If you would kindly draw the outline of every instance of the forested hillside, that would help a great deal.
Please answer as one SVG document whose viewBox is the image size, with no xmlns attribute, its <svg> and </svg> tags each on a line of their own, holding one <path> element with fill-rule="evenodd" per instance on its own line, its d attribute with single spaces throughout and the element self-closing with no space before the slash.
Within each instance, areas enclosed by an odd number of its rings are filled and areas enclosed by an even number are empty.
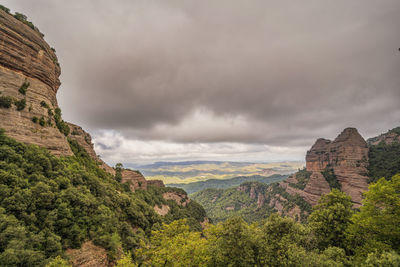
<svg viewBox="0 0 400 267">
<path fill-rule="evenodd" d="M 163 199 L 163 192 L 177 192 L 182 194 L 181 189 L 149 187 L 148 191 L 138 190 L 133 194 L 126 184 L 121 184 L 111 175 L 103 171 L 93 159 L 76 142 L 69 140 L 74 156 L 56 157 L 50 154 L 46 149 L 20 143 L 5 135 L 4 130 L 0 132 L 0 266 L 42 266 L 52 258 L 63 254 L 67 248 L 78 248 L 88 239 L 107 250 L 109 260 L 114 261 L 122 250 L 131 251 L 138 246 L 141 240 L 146 240 L 150 235 L 152 230 L 158 229 L 163 222 L 171 223 L 173 220 L 186 218 L 192 230 L 201 230 L 200 222 L 204 220 L 205 214 L 204 209 L 193 201 L 184 206 L 178 205 L 175 201 Z M 160 216 L 152 209 L 156 205 L 169 205 L 169 213 L 164 217 Z"/>
<path fill-rule="evenodd" d="M 256 182 L 246 182 L 238 186 L 227 189 L 217 189 L 211 188 L 203 190 L 192 195 L 191 197 L 202 205 L 206 211 L 209 218 L 214 222 L 224 221 L 229 218 L 235 216 L 241 216 L 246 222 L 255 222 L 267 218 L 273 213 L 278 211 L 272 207 L 277 204 L 274 196 L 278 194 L 282 196 L 279 200 L 279 204 L 282 212 L 290 215 L 297 220 L 301 221 L 305 221 L 306 217 L 311 211 L 311 205 L 307 203 L 304 199 L 297 195 L 289 195 L 284 189 L 280 187 L 278 183 L 267 184 Z"/>
<path fill-rule="evenodd" d="M 353 204 L 350 197 L 343 192 L 335 189 L 327 195 L 323 195 L 304 224 L 299 223 L 288 217 L 282 217 L 275 213 L 266 219 L 249 225 L 240 217 L 236 216 L 218 224 L 210 226 L 202 233 L 190 232 L 184 221 L 177 221 L 169 225 L 164 225 L 162 229 L 154 232 L 149 244 L 143 244 L 137 252 L 138 262 L 148 266 L 309 266 L 400 266 L 400 230 L 398 226 L 400 222 L 400 175 L 396 175 L 390 181 L 383 179 L 378 180 L 376 184 L 371 184 L 359 211 L 352 209 Z M 179 258 L 179 264 L 175 263 Z"/>
<path fill-rule="evenodd" d="M 245 182 L 258 182 L 268 184 L 275 182 L 281 181 L 288 177 L 285 175 L 274 174 L 276 175 L 266 176 L 255 175 L 251 176 L 241 176 L 222 180 L 218 179 L 209 179 L 209 180 L 190 183 L 170 184 L 166 184 L 169 186 L 181 188 L 185 190 L 189 194 L 190 194 L 206 189 L 210 188 L 217 189 L 222 189 L 231 187 L 239 185 Z"/>
<path fill-rule="evenodd" d="M 400 127 L 398 127 L 388 131 L 388 132 L 368 140 L 369 146 L 369 159 L 368 174 L 370 182 L 376 182 L 379 178 L 384 177 L 388 179 L 397 173 L 400 173 Z"/>
</svg>

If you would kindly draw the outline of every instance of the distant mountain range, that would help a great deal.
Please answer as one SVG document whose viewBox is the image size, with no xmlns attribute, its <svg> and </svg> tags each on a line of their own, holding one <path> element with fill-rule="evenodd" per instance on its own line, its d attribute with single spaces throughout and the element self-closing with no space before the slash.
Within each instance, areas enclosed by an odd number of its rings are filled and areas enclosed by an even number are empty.
<svg viewBox="0 0 400 267">
<path fill-rule="evenodd" d="M 266 177 L 258 175 L 248 176 L 241 176 L 223 180 L 217 179 L 210 179 L 208 180 L 185 184 L 186 183 L 174 184 L 167 184 L 167 186 L 174 187 L 182 188 L 189 194 L 190 194 L 206 189 L 210 188 L 219 189 L 224 189 L 240 185 L 241 183 L 248 182 L 258 182 L 268 184 L 281 181 L 287 178 L 287 175 L 282 175 L 277 174 Z"/>
<path fill-rule="evenodd" d="M 224 180 L 242 176 L 260 176 L 267 177 L 275 174 L 284 175 L 291 174 L 304 167 L 304 162 L 282 162 L 262 163 L 240 162 L 210 161 L 186 161 L 182 162 L 156 162 L 152 164 L 138 166 L 134 166 L 126 163 L 125 166 L 139 170 L 147 179 L 154 179 L 161 180 L 166 184 L 185 184 L 213 179 Z"/>
</svg>

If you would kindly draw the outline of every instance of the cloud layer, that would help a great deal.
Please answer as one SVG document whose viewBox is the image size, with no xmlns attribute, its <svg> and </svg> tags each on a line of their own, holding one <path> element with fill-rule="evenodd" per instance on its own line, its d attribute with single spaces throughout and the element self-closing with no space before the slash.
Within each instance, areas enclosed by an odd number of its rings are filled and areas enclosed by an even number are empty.
<svg viewBox="0 0 400 267">
<path fill-rule="evenodd" d="M 158 149 L 160 159 L 166 153 L 158 142 L 185 146 L 178 153 L 184 158 L 191 158 L 191 145 L 206 144 L 203 153 L 227 143 L 249 146 L 266 147 L 285 147 L 295 154 L 298 148 L 310 146 L 315 138 L 322 136 L 332 138 L 345 127 L 356 126 L 366 138 L 399 125 L 400 109 L 400 51 L 399 18 L 400 4 L 399 0 L 327 1 L 313 0 L 297 3 L 290 1 L 223 1 L 161 1 L 143 0 L 97 1 L 7 0 L 4 4 L 13 10 L 25 13 L 46 35 L 46 40 L 56 48 L 62 68 L 62 84 L 58 96 L 65 117 L 94 133 L 99 148 L 106 143 L 103 138 L 116 133 L 121 136 L 121 142 L 148 142 Z M 130 159 L 136 160 L 136 153 L 131 153 Z M 114 155 L 119 152 L 114 148 Z"/>
</svg>

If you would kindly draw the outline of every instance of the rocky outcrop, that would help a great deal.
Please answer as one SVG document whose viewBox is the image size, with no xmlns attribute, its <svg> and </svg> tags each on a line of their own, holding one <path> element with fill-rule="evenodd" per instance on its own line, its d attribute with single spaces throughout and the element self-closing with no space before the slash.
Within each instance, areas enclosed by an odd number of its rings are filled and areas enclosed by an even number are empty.
<svg viewBox="0 0 400 267">
<path fill-rule="evenodd" d="M 390 145 L 397 142 L 398 143 L 400 143 L 400 127 L 395 127 L 397 128 L 392 129 L 385 133 L 373 138 L 368 139 L 367 142 L 370 145 L 377 145 L 381 143 L 382 142 L 388 145 Z"/>
<path fill-rule="evenodd" d="M 0 128 L 3 128 L 9 136 L 19 141 L 30 144 L 35 144 L 46 148 L 52 153 L 58 155 L 73 155 L 65 136 L 56 128 L 54 118 L 49 114 L 53 113 L 58 106 L 56 97 L 56 93 L 60 84 L 59 78 L 60 70 L 55 53 L 51 48 L 43 39 L 39 32 L 32 29 L 6 12 L 0 10 L 0 97 L 11 97 L 14 102 L 19 101 L 25 101 L 25 107 L 18 110 L 16 104 L 9 107 L 0 107 Z M 32 121 L 35 118 L 42 118 L 46 125 L 44 126 Z M 20 89 L 23 84 L 30 85 L 26 88 L 26 92 Z"/>
<path fill-rule="evenodd" d="M 44 40 L 41 34 L 36 30 L 34 30 L 22 22 L 16 19 L 11 15 L 1 10 L 0 11 L 0 22 L 1 26 L 0 31 L 0 46 L 1 50 L 0 65 L 15 72 L 21 73 L 23 75 L 39 81 L 47 86 L 56 93 L 60 85 L 59 76 L 61 72 L 59 65 L 57 62 L 57 57 L 53 50 Z"/>
<path fill-rule="evenodd" d="M 73 267 L 106 267 L 110 266 L 109 261 L 107 255 L 107 251 L 103 248 L 95 245 L 90 241 L 86 241 L 88 242 L 83 243 L 80 249 L 66 249 L 66 255 L 68 256 Z"/>
<path fill-rule="evenodd" d="M 326 193 L 330 189 L 326 182 L 324 183 L 324 177 L 320 174 L 330 167 L 341 186 L 341 190 L 351 196 L 353 202 L 357 206 L 361 205 L 362 193 L 368 189 L 368 177 L 366 177 L 368 161 L 368 146 L 366 142 L 355 128 L 347 128 L 332 142 L 325 139 L 318 139 L 312 148 L 307 152 L 306 159 L 306 165 L 307 171 L 313 172 L 312 177 L 304 191 L 314 195 L 318 198 L 321 194 Z"/>
<path fill-rule="evenodd" d="M 249 194 L 250 198 L 257 201 L 257 207 L 259 208 L 264 205 L 264 203 L 266 199 L 265 195 L 265 191 L 263 187 L 260 187 L 258 183 L 253 183 L 249 182 L 251 183 L 244 183 L 237 187 L 237 191 L 250 193 Z"/>
<path fill-rule="evenodd" d="M 168 205 L 164 205 L 164 204 L 160 206 L 156 205 L 154 207 L 155 212 L 161 216 L 165 216 L 169 212 L 170 208 Z"/>
<path fill-rule="evenodd" d="M 360 207 L 362 199 L 362 193 L 368 189 L 368 177 L 366 176 L 368 163 L 368 147 L 366 142 L 361 136 L 355 128 L 347 128 L 333 141 L 321 138 L 320 137 L 306 154 L 306 170 L 301 170 L 284 181 L 280 182 L 278 187 L 270 189 L 266 196 L 270 195 L 269 206 L 281 213 L 299 219 L 304 218 L 312 210 L 306 205 L 315 206 L 322 195 L 330 192 L 333 186 L 337 186 L 344 192 L 351 196 L 353 202 L 355 207 Z M 301 202 L 305 201 L 307 205 L 306 204 Z"/>
<path fill-rule="evenodd" d="M 163 198 L 166 200 L 172 200 L 176 202 L 179 206 L 183 206 L 184 207 L 191 202 L 190 201 L 190 200 L 186 194 L 184 193 L 177 192 L 173 191 L 174 192 L 167 192 L 163 193 Z"/>
<path fill-rule="evenodd" d="M 79 145 L 83 147 L 90 156 L 93 159 L 100 164 L 100 167 L 107 172 L 113 175 L 115 175 L 115 170 L 104 162 L 96 153 L 94 149 L 94 144 L 93 146 L 91 135 L 86 132 L 81 127 L 71 123 L 67 123 L 70 129 L 70 133 L 68 137 L 76 141 Z"/>
<path fill-rule="evenodd" d="M 147 185 L 150 186 L 161 187 L 165 187 L 165 185 L 163 181 L 161 180 L 147 180 Z"/>
<path fill-rule="evenodd" d="M 147 182 L 143 175 L 140 172 L 128 169 L 123 169 L 121 172 L 122 178 L 121 183 L 128 183 L 132 192 L 133 192 L 137 189 L 141 189 L 146 190 L 147 188 Z"/>
</svg>

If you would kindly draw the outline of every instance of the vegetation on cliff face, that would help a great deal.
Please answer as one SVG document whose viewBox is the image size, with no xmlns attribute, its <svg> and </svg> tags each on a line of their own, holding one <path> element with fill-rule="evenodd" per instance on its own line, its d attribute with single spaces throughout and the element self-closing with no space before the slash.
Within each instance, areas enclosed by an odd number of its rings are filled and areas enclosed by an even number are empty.
<svg viewBox="0 0 400 267">
<path fill-rule="evenodd" d="M 203 190 L 192 195 L 191 197 L 203 206 L 206 211 L 209 218 L 214 222 L 224 221 L 233 216 L 241 216 L 245 221 L 252 222 L 263 219 L 268 217 L 273 211 L 267 204 L 258 207 L 257 198 L 252 198 L 247 190 L 240 191 L 238 186 L 227 189 L 209 189 Z M 256 188 L 258 194 L 264 195 L 269 187 L 266 184 L 251 182 L 241 184 L 240 188 L 251 187 Z"/>
<path fill-rule="evenodd" d="M 15 12 L 15 14 L 11 14 L 10 11 L 10 9 L 2 5 L 0 5 L 0 10 L 2 10 L 8 14 L 12 15 L 15 18 L 25 24 L 32 29 L 35 30 L 40 33 L 40 34 L 43 38 L 44 36 L 39 30 L 32 22 L 28 20 L 27 16 L 21 13 Z"/>
<path fill-rule="evenodd" d="M 297 182 L 298 183 L 289 183 L 290 186 L 297 189 L 304 190 L 311 176 L 311 172 L 307 171 L 306 168 L 302 168 L 304 169 L 299 170 L 295 175 Z"/>
<path fill-rule="evenodd" d="M 337 179 L 337 178 L 335 174 L 333 169 L 329 167 L 328 167 L 322 172 L 321 173 L 325 179 L 328 183 L 331 189 L 336 189 L 340 190 L 341 189 L 341 185 Z"/>
<path fill-rule="evenodd" d="M 199 221 L 193 220 L 190 214 L 196 214 L 196 219 L 205 214 L 203 209 L 194 203 L 185 211 L 186 207 L 180 207 L 175 203 L 167 203 L 172 206 L 171 217 L 165 220 L 154 212 L 153 206 L 147 202 L 150 198 L 161 202 L 157 189 L 150 190 L 144 193 L 133 193 L 125 190 L 124 186 L 117 182 L 113 176 L 100 169 L 95 161 L 91 159 L 87 152 L 74 141 L 70 141 L 71 147 L 75 155 L 71 157 L 56 157 L 50 154 L 46 149 L 33 145 L 24 145 L 5 135 L 4 131 L 0 131 L 0 266 L 43 266 L 52 258 L 61 255 L 66 248 L 78 248 L 86 240 L 92 240 L 97 244 L 107 249 L 110 259 L 114 259 L 121 249 L 131 250 L 137 247 L 140 241 L 147 238 L 150 234 L 152 229 L 158 229 L 162 222 L 169 222 L 173 219 L 189 218 L 195 230 L 200 230 Z"/>
<path fill-rule="evenodd" d="M 370 190 L 365 195 L 364 205 L 358 212 L 353 210 L 350 197 L 336 189 L 321 198 L 318 205 L 314 207 L 307 224 L 301 224 L 289 218 L 284 218 L 275 213 L 266 219 L 249 225 L 241 217 L 233 217 L 216 225 L 209 225 L 203 233 L 203 239 L 200 233 L 191 233 L 184 221 L 176 221 L 169 225 L 164 225 L 160 230 L 154 231 L 149 243 L 142 242 L 141 247 L 137 252 L 137 261 L 145 266 L 216 266 L 400 266 L 400 230 L 398 226 L 400 222 L 400 175 L 396 175 L 389 181 L 382 179 L 370 186 Z"/>
<path fill-rule="evenodd" d="M 292 209 L 296 204 L 300 209 L 300 218 L 297 219 L 303 222 L 306 218 L 305 213 L 311 213 L 311 206 L 302 198 L 298 195 L 292 195 L 286 192 L 284 188 L 280 187 L 278 183 L 266 184 L 255 182 L 246 182 L 239 186 L 226 189 L 205 189 L 190 196 L 202 205 L 206 211 L 209 218 L 214 222 L 219 222 L 235 216 L 241 216 L 246 222 L 255 222 L 266 218 L 277 211 L 269 205 L 272 199 L 277 195 L 282 196 L 279 200 L 282 206 L 282 211 L 287 212 Z"/>
</svg>

